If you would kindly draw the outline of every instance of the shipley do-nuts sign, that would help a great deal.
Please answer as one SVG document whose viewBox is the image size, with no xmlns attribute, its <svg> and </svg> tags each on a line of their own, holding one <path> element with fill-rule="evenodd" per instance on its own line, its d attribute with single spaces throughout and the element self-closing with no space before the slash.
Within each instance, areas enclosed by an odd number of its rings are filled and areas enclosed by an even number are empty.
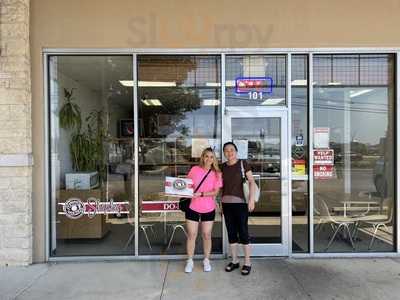
<svg viewBox="0 0 400 300">
<path fill-rule="evenodd" d="M 87 215 L 89 218 L 93 218 L 97 215 L 106 214 L 115 214 L 120 217 L 123 214 L 129 214 L 129 202 L 114 202 L 112 198 L 109 202 L 102 202 L 98 199 L 93 197 L 89 197 L 85 203 L 80 198 L 70 198 L 64 203 L 59 203 L 63 208 L 62 212 L 59 212 L 60 215 L 65 215 L 71 219 L 80 219 L 83 215 Z"/>
</svg>

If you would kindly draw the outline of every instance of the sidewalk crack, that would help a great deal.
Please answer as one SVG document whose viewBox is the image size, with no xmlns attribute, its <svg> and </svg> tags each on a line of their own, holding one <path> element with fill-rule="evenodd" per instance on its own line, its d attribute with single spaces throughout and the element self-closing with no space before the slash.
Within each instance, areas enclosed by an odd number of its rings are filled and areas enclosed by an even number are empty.
<svg viewBox="0 0 400 300">
<path fill-rule="evenodd" d="M 299 285 L 301 289 L 307 297 L 311 300 L 313 300 L 313 299 L 310 293 L 308 293 L 304 286 L 294 273 L 292 269 L 290 268 L 290 264 L 286 261 L 285 263 L 290 275 L 291 275 L 298 284 Z"/>
<path fill-rule="evenodd" d="M 48 273 L 49 269 L 52 266 L 48 266 L 45 270 L 36 277 L 29 283 L 28 283 L 26 287 L 22 288 L 18 291 L 17 291 L 15 295 L 12 299 L 16 300 L 19 296 L 20 296 L 26 291 L 32 287 L 36 282 L 46 274 Z"/>
<path fill-rule="evenodd" d="M 162 300 L 162 299 L 164 292 L 165 285 L 168 272 L 169 264 L 170 263 L 168 260 L 165 273 L 163 280 L 162 288 L 161 291 L 160 296 L 160 300 Z"/>
</svg>

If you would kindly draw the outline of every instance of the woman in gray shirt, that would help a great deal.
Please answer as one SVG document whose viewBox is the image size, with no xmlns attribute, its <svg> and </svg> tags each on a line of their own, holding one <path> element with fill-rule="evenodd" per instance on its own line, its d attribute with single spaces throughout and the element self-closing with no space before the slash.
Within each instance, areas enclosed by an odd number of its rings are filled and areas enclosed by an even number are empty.
<svg viewBox="0 0 400 300">
<path fill-rule="evenodd" d="M 237 244 L 242 243 L 245 256 L 245 261 L 241 271 L 241 275 L 247 275 L 251 272 L 250 250 L 248 228 L 248 213 L 254 210 L 255 204 L 254 196 L 255 192 L 254 190 L 255 184 L 251 169 L 246 161 L 239 160 L 237 157 L 237 148 L 235 144 L 231 142 L 226 142 L 223 147 L 224 155 L 227 160 L 222 166 L 223 187 L 222 190 L 222 209 L 228 233 L 228 236 L 232 258 L 232 261 L 226 266 L 225 271 L 230 272 L 240 267 L 237 252 Z M 243 181 L 241 169 L 243 163 L 244 172 L 250 186 L 250 195 L 248 203 L 246 203 L 243 190 Z"/>
</svg>

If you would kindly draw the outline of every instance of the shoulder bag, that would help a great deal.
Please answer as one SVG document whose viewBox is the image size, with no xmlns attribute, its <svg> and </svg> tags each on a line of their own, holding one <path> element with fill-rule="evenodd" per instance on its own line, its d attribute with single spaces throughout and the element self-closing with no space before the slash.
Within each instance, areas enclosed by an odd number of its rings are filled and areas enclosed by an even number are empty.
<svg viewBox="0 0 400 300">
<path fill-rule="evenodd" d="M 241 170 L 242 178 L 243 190 L 245 198 L 247 204 L 250 198 L 250 188 L 249 183 L 246 177 L 244 168 L 243 164 L 243 160 L 240 161 L 241 165 Z M 254 181 L 255 186 L 255 190 L 254 201 L 257 202 L 259 201 L 260 194 L 260 190 L 256 183 Z"/>
</svg>

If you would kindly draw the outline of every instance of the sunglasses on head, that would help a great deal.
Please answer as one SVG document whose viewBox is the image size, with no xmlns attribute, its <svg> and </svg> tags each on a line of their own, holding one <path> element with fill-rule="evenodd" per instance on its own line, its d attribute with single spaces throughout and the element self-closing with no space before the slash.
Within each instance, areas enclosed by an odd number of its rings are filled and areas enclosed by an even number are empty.
<svg viewBox="0 0 400 300">
<path fill-rule="evenodd" d="M 215 146 L 213 147 L 208 147 L 204 149 L 207 151 L 209 151 L 214 152 L 215 148 Z"/>
</svg>

